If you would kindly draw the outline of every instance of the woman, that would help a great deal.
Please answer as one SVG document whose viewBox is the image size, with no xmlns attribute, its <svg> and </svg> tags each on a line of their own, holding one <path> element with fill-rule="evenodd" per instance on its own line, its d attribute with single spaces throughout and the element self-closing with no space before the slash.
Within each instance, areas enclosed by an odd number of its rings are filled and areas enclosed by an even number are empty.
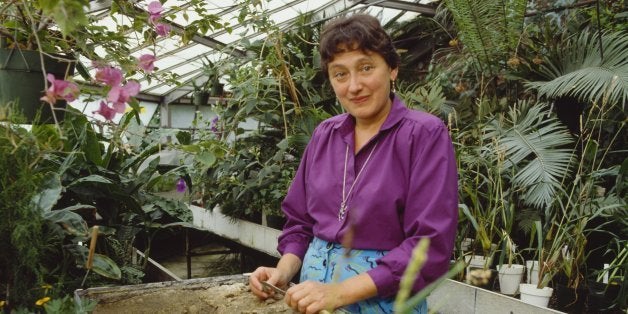
<svg viewBox="0 0 628 314">
<path fill-rule="evenodd" d="M 389 37 L 374 17 L 359 14 L 334 20 L 327 25 L 321 35 L 320 51 L 323 71 L 327 73 L 338 100 L 347 112 L 324 121 L 317 127 L 307 147 L 294 180 L 282 205 L 287 221 L 279 241 L 278 250 L 282 255 L 276 267 L 260 267 L 250 276 L 250 288 L 255 295 L 265 299 L 271 295 L 262 289 L 261 280 L 284 288 L 301 268 L 300 283 L 287 289 L 285 301 L 294 309 L 305 314 L 341 308 L 353 313 L 389 313 L 411 253 L 420 238 L 427 237 L 431 239 L 428 257 L 412 290 L 416 292 L 446 272 L 453 247 L 457 220 L 457 176 L 453 148 L 447 129 L 441 120 L 428 114 L 408 109 L 394 93 L 394 85 L 398 72 L 399 57 Z M 416 313 L 428 313 L 425 302 L 416 307 Z"/>
</svg>

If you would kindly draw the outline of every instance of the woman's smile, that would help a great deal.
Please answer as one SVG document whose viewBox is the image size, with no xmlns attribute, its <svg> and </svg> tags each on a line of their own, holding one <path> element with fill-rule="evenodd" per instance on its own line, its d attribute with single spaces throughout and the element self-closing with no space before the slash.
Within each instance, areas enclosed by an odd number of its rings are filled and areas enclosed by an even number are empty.
<svg viewBox="0 0 628 314">
<path fill-rule="evenodd" d="M 382 56 L 377 53 L 360 49 L 348 50 L 334 54 L 333 60 L 329 63 L 328 72 L 333 89 L 339 101 L 346 111 L 354 117 L 357 125 L 381 125 L 390 111 L 391 104 L 390 93 L 390 81 L 396 79 L 398 70 L 390 68 Z"/>
<path fill-rule="evenodd" d="M 370 97 L 366 96 L 361 96 L 357 97 L 350 98 L 350 99 L 353 103 L 358 104 L 365 103 L 368 99 Z"/>
</svg>

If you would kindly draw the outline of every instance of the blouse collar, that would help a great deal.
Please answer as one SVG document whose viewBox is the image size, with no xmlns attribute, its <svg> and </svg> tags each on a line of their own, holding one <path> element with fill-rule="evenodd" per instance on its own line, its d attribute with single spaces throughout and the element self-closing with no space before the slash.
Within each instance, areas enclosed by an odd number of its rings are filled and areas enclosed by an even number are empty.
<svg viewBox="0 0 628 314">
<path fill-rule="evenodd" d="M 407 113 L 408 109 L 400 98 L 395 94 L 391 105 L 391 109 L 386 119 L 382 125 L 379 132 L 387 130 L 395 126 Z M 353 134 L 355 125 L 355 120 L 350 114 L 346 113 L 340 116 L 333 128 L 339 130 L 343 136 L 348 136 Z"/>
</svg>

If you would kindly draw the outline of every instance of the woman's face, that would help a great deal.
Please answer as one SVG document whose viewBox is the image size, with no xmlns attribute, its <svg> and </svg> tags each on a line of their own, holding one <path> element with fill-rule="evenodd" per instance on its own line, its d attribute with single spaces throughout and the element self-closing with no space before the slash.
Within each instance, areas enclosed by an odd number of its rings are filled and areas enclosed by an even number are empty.
<svg viewBox="0 0 628 314">
<path fill-rule="evenodd" d="M 342 106 L 356 119 L 356 123 L 361 124 L 383 123 L 389 113 L 391 105 L 390 95 L 390 81 L 396 79 L 398 69 L 391 69 L 381 55 L 370 51 L 366 52 L 358 49 L 336 53 L 328 66 L 328 74 L 335 93 Z"/>
</svg>

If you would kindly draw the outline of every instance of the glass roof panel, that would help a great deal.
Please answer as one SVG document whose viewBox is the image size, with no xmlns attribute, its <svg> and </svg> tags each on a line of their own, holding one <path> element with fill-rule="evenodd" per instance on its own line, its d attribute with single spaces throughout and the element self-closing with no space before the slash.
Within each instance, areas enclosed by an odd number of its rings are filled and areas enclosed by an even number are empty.
<svg viewBox="0 0 628 314">
<path fill-rule="evenodd" d="M 147 53 L 156 54 L 157 58 L 155 65 L 158 69 L 153 73 L 150 84 L 143 73 L 136 74 L 133 78 L 141 81 L 143 92 L 154 95 L 164 96 L 178 88 L 188 89 L 192 87 L 179 87 L 162 81 L 171 74 L 176 74 L 180 83 L 188 82 L 198 76 L 203 65 L 201 61 L 206 56 L 213 61 L 232 57 L 224 52 L 215 50 L 223 45 L 237 44 L 245 38 L 252 41 L 265 38 L 268 34 L 256 32 L 253 21 L 246 21 L 242 24 L 238 23 L 240 1 L 206 0 L 199 4 L 206 12 L 217 15 L 222 23 L 228 23 L 232 29 L 231 34 L 223 29 L 211 30 L 204 34 L 199 34 L 185 46 L 181 45 L 180 37 L 174 30 L 168 38 L 158 37 L 156 43 L 143 47 L 143 34 L 128 32 L 127 37 L 133 48 L 131 55 L 137 57 Z M 423 0 L 419 1 L 399 0 L 390 1 L 378 0 L 261 0 L 256 10 L 268 13 L 271 21 L 281 29 L 288 29 L 300 13 L 313 12 L 315 21 L 325 20 L 348 11 L 355 12 L 363 11 L 376 16 L 385 24 L 394 19 L 399 22 L 414 18 L 421 13 L 402 10 L 411 9 L 419 3 L 425 4 L 438 0 Z M 199 15 L 194 10 L 193 2 L 186 0 L 168 0 L 163 4 L 164 10 L 163 17 L 182 27 L 198 19 Z M 116 24 L 129 25 L 129 18 L 120 14 L 114 14 L 115 21 L 108 15 L 98 12 L 103 17 L 95 22 L 114 32 Z M 152 0 L 139 0 L 136 5 L 145 10 Z M 103 47 L 96 46 L 94 51 L 101 56 L 106 56 Z M 82 62 L 90 68 L 92 62 L 81 57 Z M 93 77 L 95 69 L 89 69 Z M 80 81 L 80 75 L 75 78 Z"/>
</svg>

